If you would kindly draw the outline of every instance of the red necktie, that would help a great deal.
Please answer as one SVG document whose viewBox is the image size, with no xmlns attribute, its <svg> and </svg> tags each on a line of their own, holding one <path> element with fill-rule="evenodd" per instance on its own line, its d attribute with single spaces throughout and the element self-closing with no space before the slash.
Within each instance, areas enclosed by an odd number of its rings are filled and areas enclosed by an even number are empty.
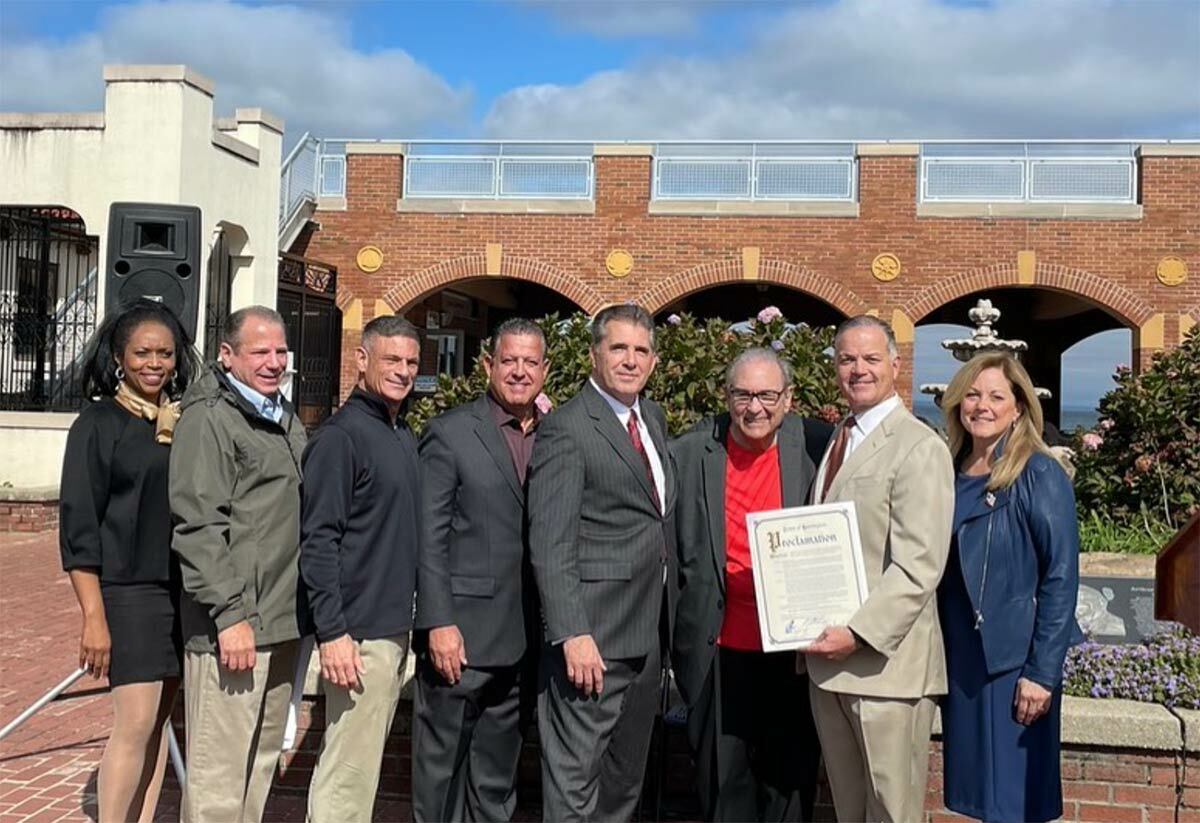
<svg viewBox="0 0 1200 823">
<path fill-rule="evenodd" d="M 854 416 L 850 415 L 844 422 L 837 434 L 826 467 L 821 496 L 819 502 L 824 502 L 834 479 L 844 462 L 851 432 L 856 424 Z"/>
<path fill-rule="evenodd" d="M 661 511 L 660 501 L 650 459 L 642 441 L 638 424 L 637 411 L 631 408 L 627 423 L 627 427 L 633 448 L 639 454 L 642 459 L 650 486 L 653 492 L 653 499 L 657 510 Z"/>
</svg>

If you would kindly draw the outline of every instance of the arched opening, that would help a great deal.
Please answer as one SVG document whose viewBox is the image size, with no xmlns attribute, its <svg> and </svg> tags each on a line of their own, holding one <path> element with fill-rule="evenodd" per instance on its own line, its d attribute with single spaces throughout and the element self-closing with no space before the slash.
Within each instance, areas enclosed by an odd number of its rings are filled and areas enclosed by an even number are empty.
<svg viewBox="0 0 1200 823">
<path fill-rule="evenodd" d="M 60 206 L 0 206 L 0 410 L 77 411 L 83 402 L 79 389 L 79 370 L 87 342 L 95 329 L 98 312 L 99 274 L 98 236 L 88 234 L 83 218 L 71 209 Z"/>
<path fill-rule="evenodd" d="M 1002 313 L 993 330 L 1000 338 L 1024 340 L 1029 346 L 1021 358 L 1036 385 L 1051 390 L 1052 398 L 1043 401 L 1044 417 L 1057 427 L 1068 430 L 1077 425 L 1088 425 L 1095 420 L 1095 403 L 1112 386 L 1111 375 L 1119 363 L 1130 363 L 1132 340 L 1127 321 L 1092 300 L 1071 292 L 1036 287 L 994 288 L 963 295 L 929 312 L 917 324 L 914 352 L 914 391 L 919 384 L 947 382 L 960 364 L 939 345 L 943 338 L 969 337 L 973 330 L 967 313 L 981 299 L 988 299 Z M 916 405 L 930 405 L 913 394 Z"/>
<path fill-rule="evenodd" d="M 755 317 L 764 307 L 773 306 L 779 309 L 787 320 L 794 323 L 804 322 L 811 326 L 835 325 L 847 317 L 843 312 L 821 299 L 799 290 L 771 283 L 740 283 L 722 284 L 702 289 L 678 298 L 661 308 L 656 315 L 656 322 L 662 322 L 672 314 L 689 313 L 699 318 L 719 317 L 734 323 Z"/>
<path fill-rule="evenodd" d="M 517 316 L 535 320 L 551 313 L 566 316 L 582 309 L 575 302 L 550 288 L 528 280 L 498 276 L 456 280 L 421 296 L 401 313 L 421 329 L 425 338 L 416 392 L 429 393 L 435 389 L 438 374 L 457 376 L 470 371 L 480 351 L 481 344 L 501 322 Z"/>
</svg>

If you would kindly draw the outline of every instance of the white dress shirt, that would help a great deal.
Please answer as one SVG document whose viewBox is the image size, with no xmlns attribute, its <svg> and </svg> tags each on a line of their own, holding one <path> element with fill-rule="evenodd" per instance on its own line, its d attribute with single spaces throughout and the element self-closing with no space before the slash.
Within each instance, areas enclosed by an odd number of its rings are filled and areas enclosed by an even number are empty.
<svg viewBox="0 0 1200 823">
<path fill-rule="evenodd" d="M 893 394 L 882 402 L 855 416 L 855 424 L 850 430 L 843 462 L 843 466 L 857 447 L 863 443 L 891 412 L 901 404 L 901 399 L 898 394 Z M 827 466 L 833 443 L 823 459 L 813 486 L 814 497 L 824 488 L 825 476 Z"/>
<path fill-rule="evenodd" d="M 637 399 L 631 409 L 637 413 L 638 427 L 643 446 L 648 456 L 659 502 L 659 512 L 665 512 L 665 477 L 662 461 L 648 429 Z M 617 417 L 622 428 L 627 432 L 631 407 L 613 397 L 602 389 L 593 378 L 589 378 L 591 384 L 606 401 Z"/>
</svg>

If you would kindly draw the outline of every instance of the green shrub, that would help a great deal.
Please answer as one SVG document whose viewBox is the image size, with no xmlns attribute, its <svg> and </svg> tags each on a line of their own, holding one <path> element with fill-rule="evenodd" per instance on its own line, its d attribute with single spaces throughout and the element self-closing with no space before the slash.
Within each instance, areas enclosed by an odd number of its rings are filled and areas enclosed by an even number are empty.
<svg viewBox="0 0 1200 823">
<path fill-rule="evenodd" d="M 1176 531 L 1161 521 L 1145 517 L 1139 522 L 1119 523 L 1094 511 L 1081 515 L 1079 523 L 1081 552 L 1116 552 L 1126 554 L 1156 554 L 1171 538 Z"/>
<path fill-rule="evenodd" d="M 834 367 L 827 351 L 831 348 L 834 329 L 789 324 L 775 308 L 770 306 L 733 332 L 728 321 L 717 319 L 698 320 L 689 314 L 673 315 L 655 330 L 659 362 L 645 393 L 663 405 L 671 435 L 681 434 L 703 417 L 724 410 L 724 369 L 743 349 L 758 346 L 776 348 L 794 367 L 793 410 L 799 413 L 836 422 L 845 406 L 836 387 Z M 537 321 L 545 333 L 551 368 L 544 392 L 556 406 L 569 400 L 591 373 L 589 317 L 578 312 L 562 320 L 554 314 Z M 418 432 L 429 418 L 479 396 L 487 389 L 481 354 L 468 375 L 455 378 L 440 376 L 437 392 L 413 402 L 407 420 Z"/>
<path fill-rule="evenodd" d="M 1177 348 L 1155 354 L 1151 367 L 1136 378 L 1128 367 L 1120 367 L 1115 376 L 1117 387 L 1100 399 L 1100 421 L 1095 429 L 1075 435 L 1076 467 L 1076 493 L 1081 517 L 1086 520 L 1092 512 L 1102 512 L 1116 524 L 1152 529 L 1155 524 L 1178 530 L 1200 506 L 1200 334 L 1194 328 Z"/>
</svg>

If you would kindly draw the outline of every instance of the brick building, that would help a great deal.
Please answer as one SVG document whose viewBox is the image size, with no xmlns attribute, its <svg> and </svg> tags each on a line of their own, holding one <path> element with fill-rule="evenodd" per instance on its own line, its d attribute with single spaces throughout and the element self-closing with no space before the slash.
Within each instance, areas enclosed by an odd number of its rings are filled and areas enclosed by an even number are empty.
<svg viewBox="0 0 1200 823">
<path fill-rule="evenodd" d="M 659 316 L 683 310 L 740 321 L 773 302 L 791 319 L 828 324 L 855 313 L 872 312 L 891 321 L 902 347 L 904 392 L 911 397 L 913 328 L 924 323 L 964 322 L 967 307 L 986 295 L 1004 311 L 1001 333 L 1030 341 L 1029 368 L 1040 385 L 1059 387 L 1061 353 L 1078 341 L 1109 328 L 1132 330 L 1131 364 L 1144 367 L 1153 351 L 1176 344 L 1200 316 L 1200 142 L 1093 143 L 621 144 L 549 145 L 490 144 L 466 146 L 362 141 L 317 148 L 316 206 L 291 243 L 292 252 L 337 266 L 337 302 L 343 312 L 342 394 L 353 384 L 351 351 L 363 323 L 382 313 L 401 313 L 430 330 L 423 373 L 469 369 L 479 339 L 507 315 L 597 309 L 609 302 L 635 300 Z"/>
</svg>

